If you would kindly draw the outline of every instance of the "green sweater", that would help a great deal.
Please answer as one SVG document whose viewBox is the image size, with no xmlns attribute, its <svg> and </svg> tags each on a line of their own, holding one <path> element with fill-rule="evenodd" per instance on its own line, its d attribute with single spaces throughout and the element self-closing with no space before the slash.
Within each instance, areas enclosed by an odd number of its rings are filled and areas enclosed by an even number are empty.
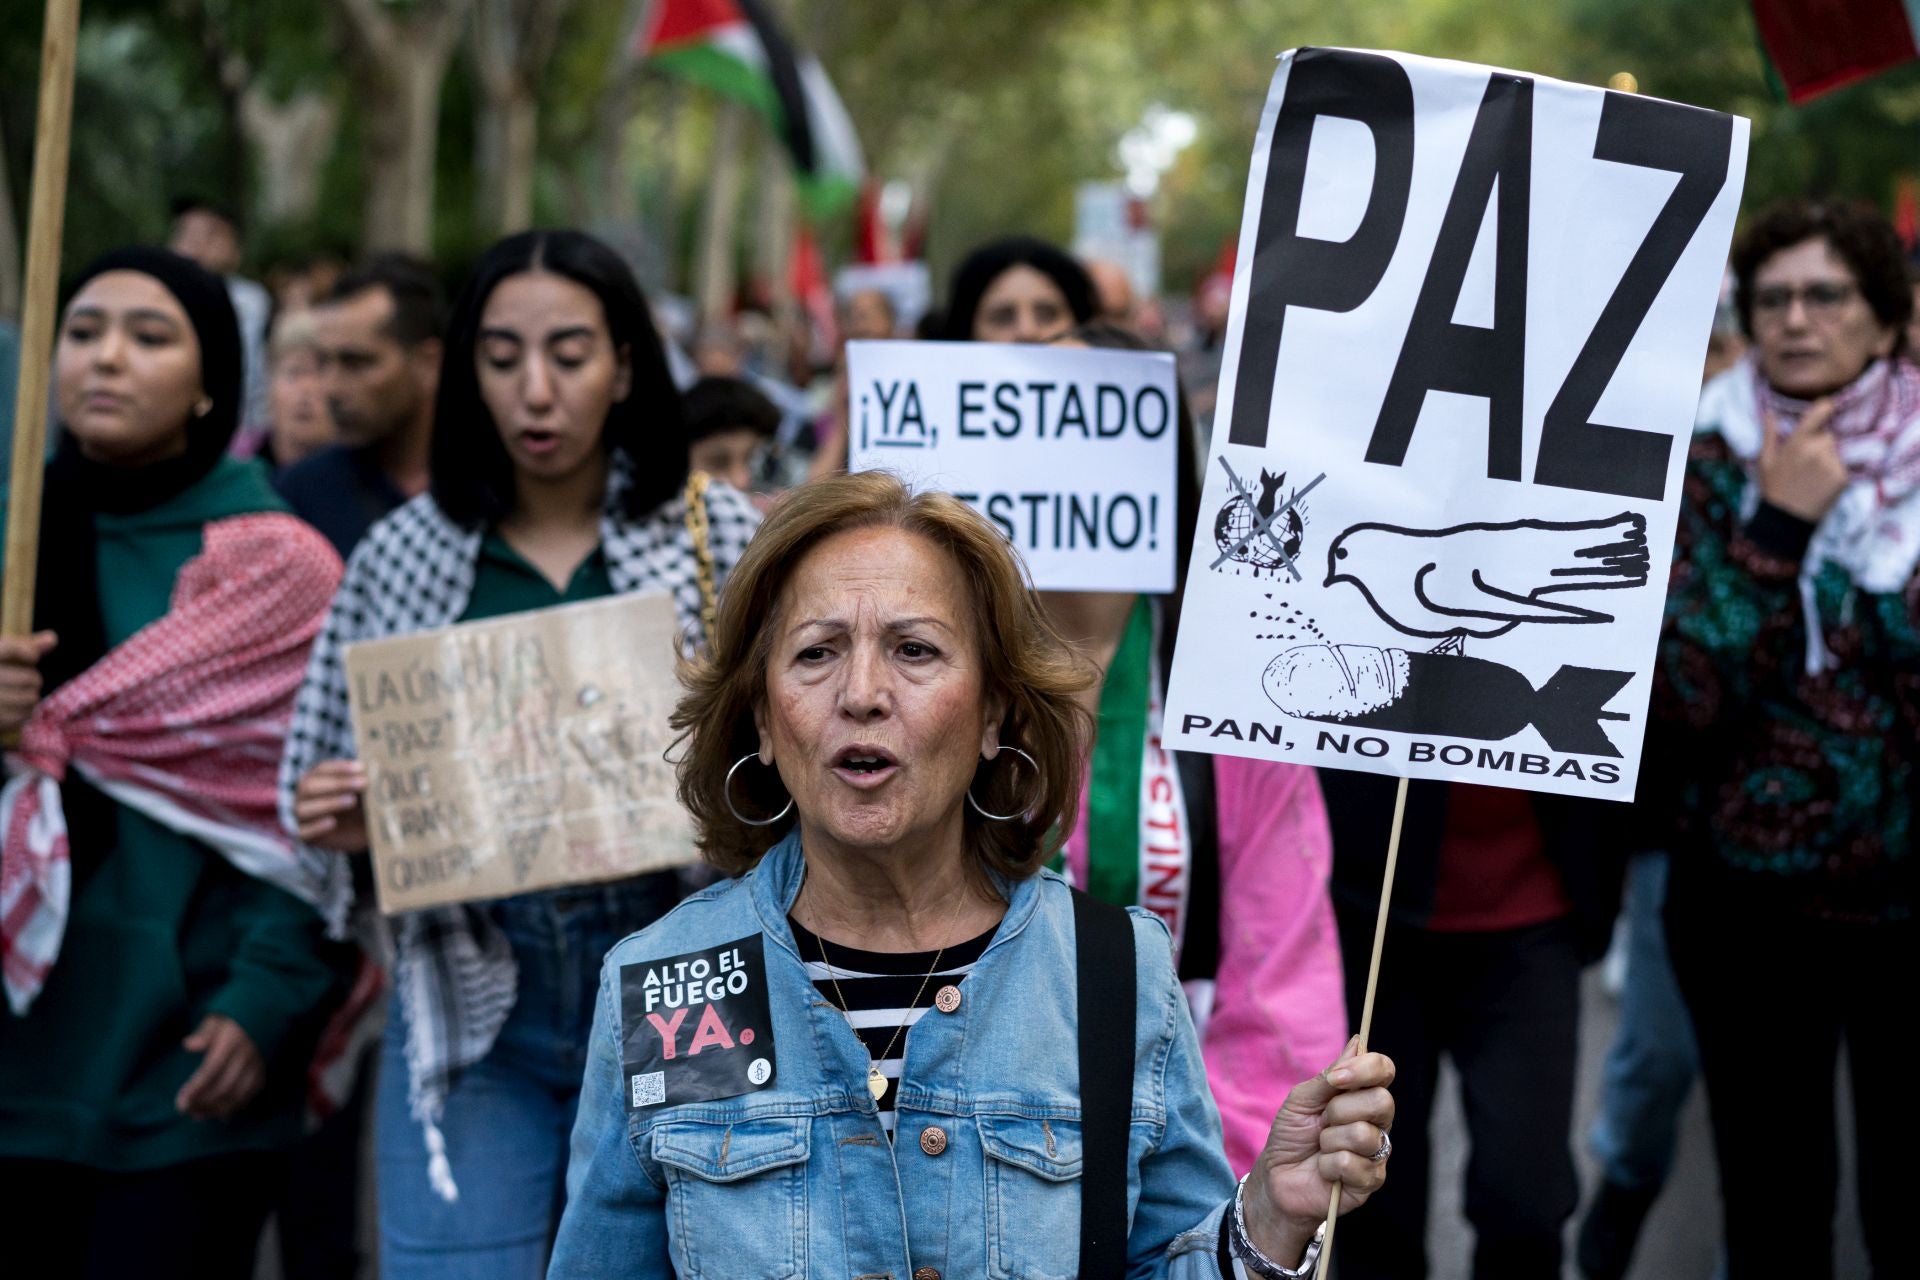
<svg viewBox="0 0 1920 1280">
<path fill-rule="evenodd" d="M 116 843 L 75 895 L 59 958 L 26 1017 L 0 1012 L 0 1156 L 60 1160 L 109 1171 L 147 1170 L 223 1153 L 288 1147 L 300 1136 L 306 1063 L 347 958 L 326 942 L 320 917 L 294 897 L 240 872 L 206 846 L 119 805 Z M 98 571 L 107 644 L 114 647 L 165 613 L 179 568 L 200 551 L 205 523 L 248 512 L 283 510 L 258 465 L 228 460 L 178 498 L 138 515 L 97 517 Z M 174 1096 L 202 1059 L 180 1045 L 207 1014 L 224 1014 L 243 1028 L 267 1062 L 268 1086 L 246 1110 L 228 1121 L 195 1121 L 175 1111 Z"/>
</svg>

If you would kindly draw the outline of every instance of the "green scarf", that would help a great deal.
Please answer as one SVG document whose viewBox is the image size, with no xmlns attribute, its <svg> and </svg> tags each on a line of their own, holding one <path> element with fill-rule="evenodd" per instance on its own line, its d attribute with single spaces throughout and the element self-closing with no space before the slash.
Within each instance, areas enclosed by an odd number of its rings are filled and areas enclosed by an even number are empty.
<svg viewBox="0 0 1920 1280">
<path fill-rule="evenodd" d="M 1146 741 L 1154 624 L 1150 598 L 1141 595 L 1136 601 L 1106 675 L 1097 716 L 1097 733 L 1089 775 L 1087 881 L 1083 888 L 1100 901 L 1120 905 L 1138 904 L 1140 897 L 1140 829 L 1141 770 Z"/>
</svg>

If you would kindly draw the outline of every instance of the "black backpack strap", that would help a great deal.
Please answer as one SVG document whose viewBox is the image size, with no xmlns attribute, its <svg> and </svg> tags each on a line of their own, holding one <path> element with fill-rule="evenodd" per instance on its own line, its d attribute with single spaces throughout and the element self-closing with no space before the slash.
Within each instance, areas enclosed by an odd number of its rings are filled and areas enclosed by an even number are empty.
<svg viewBox="0 0 1920 1280">
<path fill-rule="evenodd" d="M 1123 1276 L 1126 1272 L 1128 1149 L 1132 1104 L 1137 987 L 1133 926 L 1128 913 L 1075 890 L 1073 894 L 1076 937 L 1077 1011 L 1082 1133 L 1080 1275 L 1089 1279 Z"/>
<path fill-rule="evenodd" d="M 1217 794 L 1214 772 L 1215 756 L 1193 752 L 1173 752 L 1173 758 L 1180 777 L 1190 841 L 1188 908 L 1177 973 L 1182 982 L 1195 979 L 1214 980 L 1220 965 L 1221 875 Z"/>
</svg>

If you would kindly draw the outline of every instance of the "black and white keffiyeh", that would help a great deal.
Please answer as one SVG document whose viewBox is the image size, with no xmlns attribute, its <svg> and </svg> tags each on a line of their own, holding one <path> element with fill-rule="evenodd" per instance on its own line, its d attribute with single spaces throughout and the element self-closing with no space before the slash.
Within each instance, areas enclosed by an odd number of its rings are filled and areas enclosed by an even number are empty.
<svg viewBox="0 0 1920 1280">
<path fill-rule="evenodd" d="M 422 494 L 377 523 L 353 551 L 325 624 L 313 647 L 278 772 L 280 820 L 288 832 L 294 832 L 293 801 L 297 782 L 320 761 L 356 757 L 342 651 L 349 644 L 448 626 L 457 621 L 470 600 L 482 533 L 450 522 L 429 494 Z M 518 973 L 512 951 L 482 904 L 467 904 L 405 913 L 393 918 L 394 980 L 407 1029 L 406 1050 L 412 1111 L 423 1127 L 435 1190 L 449 1201 L 457 1196 L 437 1122 L 457 1075 L 487 1056 L 514 1003 Z M 699 635 L 702 602 L 683 495 L 668 501 L 637 522 L 621 515 L 621 498 L 631 480 L 618 460 L 611 476 L 600 530 L 609 576 L 616 593 L 670 591 L 686 634 Z M 725 581 L 761 518 L 743 494 L 716 483 L 705 491 L 715 582 Z"/>
</svg>

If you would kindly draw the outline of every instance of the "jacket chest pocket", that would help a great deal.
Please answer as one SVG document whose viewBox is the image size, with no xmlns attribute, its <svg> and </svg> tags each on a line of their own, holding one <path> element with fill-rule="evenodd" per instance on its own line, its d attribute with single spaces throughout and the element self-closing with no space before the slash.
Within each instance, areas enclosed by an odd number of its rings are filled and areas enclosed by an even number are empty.
<svg viewBox="0 0 1920 1280">
<path fill-rule="evenodd" d="M 1080 1121 L 985 1115 L 977 1119 L 985 1158 L 989 1270 L 994 1280 L 1073 1280 L 1078 1275 L 1082 1158 Z"/>
<path fill-rule="evenodd" d="M 651 1156 L 662 1167 L 667 1183 L 667 1219 L 675 1270 L 687 1280 L 783 1280 L 806 1275 L 807 1167 L 812 1122 L 805 1117 L 755 1119 L 736 1122 L 672 1121 L 656 1125 L 651 1132 Z"/>
</svg>

